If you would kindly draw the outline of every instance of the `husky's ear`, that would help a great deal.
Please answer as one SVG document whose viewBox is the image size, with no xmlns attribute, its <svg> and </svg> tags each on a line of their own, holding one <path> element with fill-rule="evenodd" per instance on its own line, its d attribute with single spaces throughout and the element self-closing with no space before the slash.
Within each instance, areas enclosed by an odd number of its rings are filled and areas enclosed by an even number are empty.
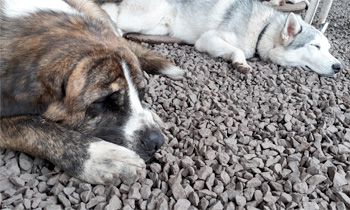
<svg viewBox="0 0 350 210">
<path fill-rule="evenodd" d="M 282 38 L 283 42 L 285 45 L 290 43 L 294 38 L 301 30 L 301 26 L 295 14 L 294 13 L 290 13 L 287 18 L 283 28 L 282 34 Z"/>
<path fill-rule="evenodd" d="M 128 41 L 128 46 L 131 51 L 136 55 L 140 63 L 142 70 L 146 71 L 147 73 L 154 74 L 162 74 L 174 79 L 180 79 L 183 77 L 184 71 L 179 68 L 175 66 L 163 56 L 158 53 L 143 46 L 137 43 L 130 41 Z"/>
<path fill-rule="evenodd" d="M 320 28 L 319 31 L 324 34 L 329 24 L 329 22 L 324 23 Z"/>
</svg>

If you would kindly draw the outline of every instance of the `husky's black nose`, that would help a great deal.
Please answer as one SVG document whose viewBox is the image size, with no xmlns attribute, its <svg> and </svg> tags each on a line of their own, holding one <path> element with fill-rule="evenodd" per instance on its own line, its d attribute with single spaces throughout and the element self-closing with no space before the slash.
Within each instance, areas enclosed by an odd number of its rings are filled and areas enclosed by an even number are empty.
<svg viewBox="0 0 350 210">
<path fill-rule="evenodd" d="M 149 131 L 151 132 L 146 132 L 143 136 L 142 142 L 143 148 L 147 153 L 152 154 L 156 152 L 164 143 L 164 137 L 161 132 L 157 131 Z"/>
<path fill-rule="evenodd" d="M 336 63 L 332 65 L 332 68 L 335 73 L 339 73 L 341 71 L 342 67 L 343 66 L 339 63 Z"/>
</svg>

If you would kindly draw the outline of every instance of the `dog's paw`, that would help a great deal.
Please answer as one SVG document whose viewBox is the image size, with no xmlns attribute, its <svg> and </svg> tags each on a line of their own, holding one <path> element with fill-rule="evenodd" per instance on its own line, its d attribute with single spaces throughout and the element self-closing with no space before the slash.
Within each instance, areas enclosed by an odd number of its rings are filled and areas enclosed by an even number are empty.
<svg viewBox="0 0 350 210">
<path fill-rule="evenodd" d="M 242 63 L 238 62 L 234 62 L 233 64 L 232 62 L 232 67 L 241 73 L 247 74 L 248 73 L 251 71 L 251 67 L 247 64 Z"/>
<path fill-rule="evenodd" d="M 135 152 L 128 149 L 124 147 L 111 143 L 104 141 L 98 141 L 90 144 L 88 151 L 90 156 L 88 160 L 84 163 L 84 169 L 83 173 L 79 177 L 79 178 L 90 183 L 95 184 L 112 184 L 118 177 L 125 183 L 130 184 L 134 182 L 139 178 L 144 178 L 146 175 L 146 166 L 144 160 L 139 157 Z"/>
</svg>

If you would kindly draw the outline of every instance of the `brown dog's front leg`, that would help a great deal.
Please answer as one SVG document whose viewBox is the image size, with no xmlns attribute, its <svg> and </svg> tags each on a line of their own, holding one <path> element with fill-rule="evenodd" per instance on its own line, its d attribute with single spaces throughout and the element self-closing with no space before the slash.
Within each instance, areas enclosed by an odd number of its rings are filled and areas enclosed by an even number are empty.
<svg viewBox="0 0 350 210">
<path fill-rule="evenodd" d="M 38 116 L 21 116 L 1 119 L 0 126 L 0 148 L 10 149 L 23 152 L 46 159 L 50 161 L 71 175 L 91 183 L 102 184 L 112 183 L 116 177 L 120 177 L 125 181 L 130 182 L 136 179 L 138 175 L 144 176 L 145 170 L 145 163 L 136 153 L 128 149 L 91 136 L 87 136 L 75 131 L 67 129 L 55 123 Z"/>
</svg>

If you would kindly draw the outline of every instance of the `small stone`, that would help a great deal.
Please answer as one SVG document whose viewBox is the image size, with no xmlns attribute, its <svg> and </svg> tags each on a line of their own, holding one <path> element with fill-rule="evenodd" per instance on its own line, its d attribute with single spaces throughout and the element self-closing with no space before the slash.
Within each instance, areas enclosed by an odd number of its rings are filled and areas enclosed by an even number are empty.
<svg viewBox="0 0 350 210">
<path fill-rule="evenodd" d="M 208 210 L 223 210 L 224 208 L 224 207 L 220 201 L 217 201 L 217 202 L 213 204 L 213 205 L 208 208 Z"/>
<path fill-rule="evenodd" d="M 41 202 L 41 199 L 40 198 L 36 198 L 32 200 L 32 208 L 34 208 L 34 209 L 38 207 Z"/>
<path fill-rule="evenodd" d="M 140 192 L 142 199 L 143 199 L 145 200 L 149 198 L 151 194 L 151 190 L 149 186 L 147 185 L 142 185 L 141 190 L 140 188 Z"/>
<path fill-rule="evenodd" d="M 200 190 L 198 193 L 198 196 L 201 197 L 208 196 L 213 197 L 217 197 L 217 194 L 216 193 L 211 191 L 207 189 L 202 189 L 204 190 Z"/>
<path fill-rule="evenodd" d="M 30 209 L 31 207 L 31 201 L 28 199 L 24 199 L 23 202 L 23 204 L 26 209 Z"/>
<path fill-rule="evenodd" d="M 192 205 L 197 206 L 198 206 L 199 201 L 199 197 L 197 193 L 196 192 L 192 192 L 188 195 L 188 199 L 191 201 Z"/>
<path fill-rule="evenodd" d="M 57 176 L 54 176 L 48 179 L 47 181 L 47 185 L 53 186 L 54 185 L 58 182 L 59 178 L 59 175 L 55 175 Z"/>
<path fill-rule="evenodd" d="M 321 183 L 326 180 L 327 180 L 327 177 L 323 175 L 314 175 L 307 179 L 307 183 L 310 185 L 317 185 Z"/>
<path fill-rule="evenodd" d="M 272 195 L 271 192 L 267 192 L 263 199 L 263 200 L 269 204 L 274 204 L 278 199 L 278 197 Z"/>
<path fill-rule="evenodd" d="M 182 158 L 180 162 L 182 167 L 184 168 L 188 168 L 194 165 L 194 161 L 188 156 L 184 156 L 186 157 Z"/>
<path fill-rule="evenodd" d="M 84 203 L 80 203 L 78 206 L 77 210 L 86 210 L 86 204 Z"/>
<path fill-rule="evenodd" d="M 246 205 L 246 198 L 244 196 L 238 195 L 237 195 L 235 199 L 237 205 L 242 207 Z"/>
<path fill-rule="evenodd" d="M 121 193 L 126 194 L 129 192 L 130 188 L 129 186 L 123 183 L 123 184 L 120 185 L 119 189 Z"/>
<path fill-rule="evenodd" d="M 136 183 L 132 185 L 128 194 L 128 198 L 130 199 L 134 199 L 138 200 L 141 199 L 142 195 L 141 197 L 140 190 L 141 186 L 140 183 Z"/>
<path fill-rule="evenodd" d="M 0 180 L 0 192 L 2 192 L 9 189 L 13 188 L 14 186 L 10 181 L 10 180 L 6 178 L 2 180 Z"/>
<path fill-rule="evenodd" d="M 29 157 L 23 153 L 20 153 L 19 158 L 19 165 L 22 169 L 26 171 L 32 168 L 33 164 L 33 160 Z"/>
<path fill-rule="evenodd" d="M 285 122 L 290 122 L 292 118 L 292 116 L 291 115 L 287 113 L 284 117 Z"/>
<path fill-rule="evenodd" d="M 220 175 L 221 181 L 226 185 L 230 183 L 231 179 L 231 178 L 226 171 L 222 171 Z"/>
<path fill-rule="evenodd" d="M 203 166 L 198 172 L 198 178 L 202 180 L 206 180 L 213 172 L 213 169 L 209 166 Z"/>
<path fill-rule="evenodd" d="M 345 205 L 349 208 L 350 208 L 350 197 L 346 194 L 342 192 L 336 192 L 337 197 L 340 198 L 341 201 L 344 202 Z"/>
<path fill-rule="evenodd" d="M 80 196 L 81 200 L 85 203 L 87 203 L 90 199 L 90 198 L 92 195 L 91 191 L 85 191 L 81 193 Z"/>
<path fill-rule="evenodd" d="M 263 201 L 263 194 L 260 190 L 256 190 L 254 193 L 254 199 L 259 203 Z"/>
<path fill-rule="evenodd" d="M 122 203 L 120 199 L 115 195 L 114 196 L 113 195 L 109 201 L 109 203 L 105 208 L 105 210 L 110 210 L 121 209 L 122 205 Z"/>
<path fill-rule="evenodd" d="M 86 208 L 89 209 L 95 206 L 99 203 L 105 201 L 106 201 L 106 197 L 104 196 L 98 196 L 91 198 L 89 202 L 86 204 Z"/>
<path fill-rule="evenodd" d="M 298 182 L 300 183 L 295 183 L 293 186 L 293 190 L 300 193 L 305 194 L 307 192 L 308 188 L 308 187 L 307 183 L 303 182 Z"/>
<path fill-rule="evenodd" d="M 63 208 L 59 205 L 49 205 L 45 207 L 44 210 L 60 210 Z"/>
<path fill-rule="evenodd" d="M 185 210 L 189 209 L 190 205 L 191 207 L 191 202 L 185 199 L 179 199 L 174 206 L 174 210 Z"/>
<path fill-rule="evenodd" d="M 338 153 L 342 155 L 343 154 L 350 154 L 350 149 L 342 144 L 339 144 L 338 147 Z"/>
<path fill-rule="evenodd" d="M 246 185 L 247 188 L 255 188 L 261 185 L 262 183 L 258 178 L 254 178 L 250 180 L 249 180 Z"/>
<path fill-rule="evenodd" d="M 218 153 L 218 154 L 217 158 L 221 165 L 227 165 L 230 159 L 230 156 L 226 153 Z"/>
<path fill-rule="evenodd" d="M 64 187 L 61 183 L 57 182 L 54 186 L 50 191 L 52 194 L 57 195 L 62 192 Z"/>
<path fill-rule="evenodd" d="M 11 182 L 12 183 L 16 186 L 21 187 L 23 187 L 25 184 L 24 180 L 18 177 L 10 177 L 9 179 Z M 1 193 L 1 189 L 0 191 Z"/>
<path fill-rule="evenodd" d="M 150 166 L 151 171 L 155 173 L 159 173 L 158 174 L 162 171 L 162 168 L 160 164 L 158 163 L 152 163 Z"/>
<path fill-rule="evenodd" d="M 93 190 L 92 190 L 95 195 L 103 195 L 105 191 L 105 187 L 102 185 L 98 185 L 94 187 Z"/>
<path fill-rule="evenodd" d="M 207 209 L 207 208 L 209 205 L 209 201 L 205 198 L 203 197 L 200 202 L 200 207 L 199 205 L 200 208 L 198 209 Z"/>
<path fill-rule="evenodd" d="M 98 204 L 97 204 L 94 209 L 95 210 L 104 210 L 107 204 L 107 202 L 102 202 Z"/>
<path fill-rule="evenodd" d="M 63 190 L 64 193 L 68 196 L 72 194 L 75 190 L 77 188 L 73 187 L 65 187 Z"/>
<path fill-rule="evenodd" d="M 69 200 L 65 197 L 63 193 L 62 193 L 58 195 L 58 199 L 67 209 L 67 207 L 71 207 L 71 204 Z"/>
<path fill-rule="evenodd" d="M 343 175 L 337 172 L 335 172 L 333 182 L 333 186 L 335 187 L 339 187 L 343 186 L 347 184 L 347 179 L 346 181 L 345 175 Z"/>
<path fill-rule="evenodd" d="M 303 205 L 304 209 L 313 210 L 318 210 L 319 208 L 319 207 L 316 202 L 303 202 Z"/>
<path fill-rule="evenodd" d="M 166 199 L 164 198 L 160 198 L 162 199 L 159 199 L 156 209 L 159 210 L 168 210 L 168 203 Z"/>
<path fill-rule="evenodd" d="M 272 133 L 273 133 L 277 130 L 275 126 L 271 124 L 267 126 L 267 130 Z"/>
<path fill-rule="evenodd" d="M 171 191 L 175 199 L 177 200 L 186 198 L 186 194 L 183 187 L 182 188 L 181 181 L 181 173 L 180 171 L 177 175 L 169 180 L 170 184 Z"/>
<path fill-rule="evenodd" d="M 284 192 L 282 192 L 280 196 L 279 200 L 284 203 L 288 203 L 292 202 L 292 196 L 291 195 Z"/>
<path fill-rule="evenodd" d="M 283 190 L 283 185 L 277 182 L 270 182 L 270 185 L 273 190 L 273 191 L 277 191 L 282 192 Z"/>
<path fill-rule="evenodd" d="M 17 194 L 17 195 L 7 198 L 7 199 L 2 201 L 2 204 L 5 205 L 9 205 L 15 202 L 21 202 L 23 199 L 22 194 Z"/>
<path fill-rule="evenodd" d="M 48 187 L 46 183 L 47 182 L 41 182 L 37 185 L 38 191 L 42 193 L 46 191 Z"/>
</svg>

